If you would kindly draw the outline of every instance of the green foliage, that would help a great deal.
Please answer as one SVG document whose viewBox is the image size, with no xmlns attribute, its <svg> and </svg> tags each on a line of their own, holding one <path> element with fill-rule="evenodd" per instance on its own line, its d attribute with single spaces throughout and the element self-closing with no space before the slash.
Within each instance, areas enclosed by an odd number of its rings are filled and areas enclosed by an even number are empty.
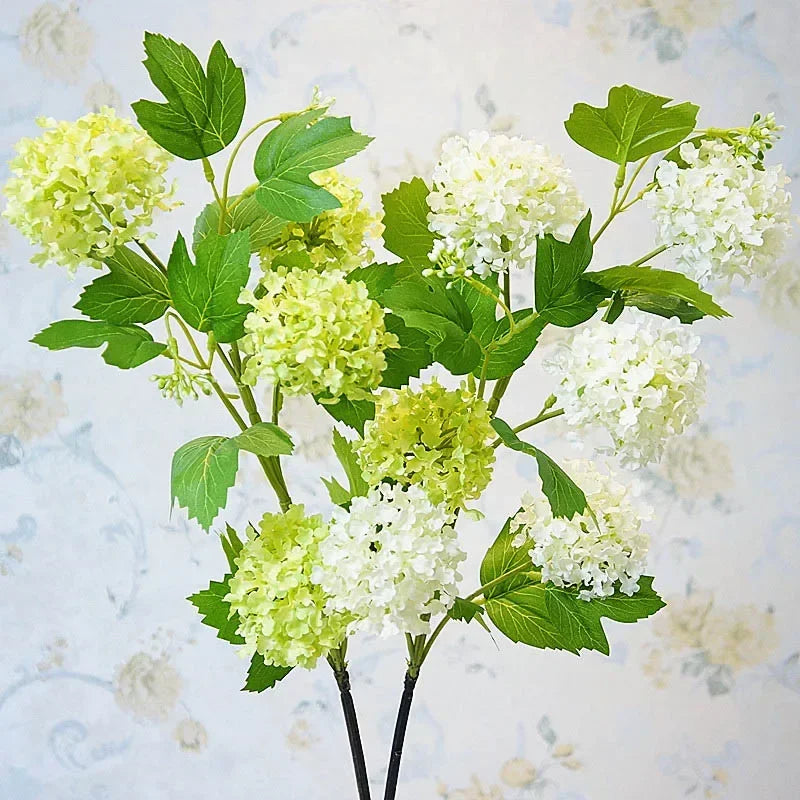
<svg viewBox="0 0 800 800">
<path fill-rule="evenodd" d="M 85 287 L 75 308 L 91 319 L 119 325 L 130 325 L 136 323 L 149 323 L 161 317 L 169 306 L 170 301 L 166 276 L 129 248 L 123 246 L 117 248 L 111 256 L 104 261 L 111 271 Z"/>
<path fill-rule="evenodd" d="M 433 247 L 434 235 L 428 228 L 427 216 L 430 211 L 427 201 L 429 188 L 421 177 L 414 177 L 410 181 L 401 183 L 396 189 L 382 196 L 384 233 L 383 238 L 386 249 L 403 259 L 415 263 L 428 265 L 428 255 Z"/>
<path fill-rule="evenodd" d="M 337 505 L 347 507 L 354 496 L 366 496 L 369 490 L 369 486 L 363 477 L 362 472 L 350 442 L 334 428 L 333 433 L 333 449 L 344 470 L 348 483 L 348 489 L 344 488 L 335 478 L 321 479 L 328 490 L 332 502 Z"/>
<path fill-rule="evenodd" d="M 731 315 L 713 301 L 712 296 L 701 290 L 697 283 L 681 273 L 639 266 L 619 266 L 600 271 L 585 273 L 584 278 L 608 290 L 621 291 L 627 303 L 627 292 L 633 292 L 635 297 L 642 294 L 651 298 L 662 298 L 669 302 L 680 301 L 691 306 L 703 315 L 721 318 Z"/>
<path fill-rule="evenodd" d="M 269 422 L 259 422 L 236 436 L 234 440 L 239 448 L 263 457 L 269 457 L 292 454 L 293 449 L 293 443 L 289 434 L 277 425 Z"/>
<path fill-rule="evenodd" d="M 252 658 L 248 671 L 245 685 L 242 691 L 257 692 L 261 692 L 267 689 L 272 688 L 281 680 L 287 676 L 292 669 L 291 667 L 281 667 L 270 664 L 266 664 L 263 658 L 259 653 L 255 653 Z"/>
<path fill-rule="evenodd" d="M 243 449 L 263 457 L 286 455 L 292 453 L 292 442 L 287 433 L 271 423 L 258 423 L 232 438 L 221 436 L 207 436 L 192 440 L 179 448 L 173 456 L 171 482 L 173 504 L 176 500 L 179 506 L 187 509 L 188 517 L 196 519 L 205 530 L 209 529 L 219 510 L 225 506 L 228 489 L 234 485 L 238 466 L 239 450 Z"/>
<path fill-rule="evenodd" d="M 570 519 L 576 514 L 582 514 L 589 507 L 584 493 L 564 471 L 548 456 L 543 451 L 520 439 L 506 422 L 495 416 L 491 424 L 504 444 L 511 449 L 532 456 L 536 459 L 543 492 L 548 499 L 553 515 Z"/>
<path fill-rule="evenodd" d="M 464 598 L 456 597 L 453 604 L 447 614 L 453 619 L 459 621 L 470 622 L 477 617 L 480 622 L 480 617 L 484 612 L 484 608 L 480 605 Z"/>
<path fill-rule="evenodd" d="M 165 350 L 166 345 L 154 341 L 150 333 L 143 328 L 133 325 L 115 325 L 107 322 L 82 320 L 64 320 L 55 322 L 33 337 L 32 342 L 51 350 L 60 350 L 72 347 L 94 348 L 107 345 L 102 354 L 104 361 L 109 364 L 124 369 L 136 367 L 160 355 Z"/>
<path fill-rule="evenodd" d="M 497 628 L 513 641 L 540 648 L 566 650 L 577 654 L 583 649 L 596 650 L 608 655 L 609 647 L 601 622 L 604 617 L 620 622 L 633 622 L 656 613 L 665 604 L 652 588 L 652 578 L 644 577 L 640 580 L 640 589 L 632 598 L 618 593 L 606 598 L 594 598 L 590 601 L 580 600 L 577 588 L 566 589 L 539 582 L 539 574 L 535 572 L 525 545 L 515 549 L 509 519 L 486 555 L 481 566 L 480 579 L 483 585 L 493 582 L 484 594 L 486 611 Z"/>
<path fill-rule="evenodd" d="M 643 311 L 666 318 L 675 317 L 685 324 L 690 324 L 706 316 L 693 305 L 685 301 L 672 297 L 667 297 L 635 291 L 627 291 L 621 294 L 625 305 L 637 307 Z"/>
<path fill-rule="evenodd" d="M 238 195 L 228 198 L 228 208 L 232 207 L 227 216 L 226 227 L 227 231 L 248 231 L 250 252 L 256 252 L 268 246 L 278 238 L 286 225 L 286 221 L 272 214 L 257 202 L 253 195 L 240 200 Z M 214 202 L 205 206 L 195 222 L 193 234 L 193 249 L 196 253 L 199 244 L 210 235 L 218 233 L 220 209 L 218 203 Z"/>
<path fill-rule="evenodd" d="M 672 99 L 651 94 L 628 85 L 610 88 L 608 96 L 608 104 L 605 108 L 594 107 L 584 103 L 577 103 L 565 124 L 569 136 L 578 144 L 596 155 L 622 165 L 670 148 L 678 144 L 694 130 L 699 107 L 689 102 L 667 106 Z"/>
<path fill-rule="evenodd" d="M 228 145 L 239 131 L 245 108 L 245 85 L 242 70 L 234 64 L 219 41 L 212 46 L 205 72 L 197 58 L 188 47 L 161 35 L 145 33 L 144 45 L 147 56 L 144 64 L 154 84 L 166 98 L 166 104 L 142 99 L 132 105 L 138 121 L 154 140 L 171 153 L 187 160 L 195 160 L 213 155 Z"/>
<path fill-rule="evenodd" d="M 187 598 L 198 610 L 202 617 L 203 623 L 217 630 L 217 637 L 234 644 L 244 644 L 245 640 L 236 632 L 240 623 L 239 615 L 231 611 L 230 604 L 224 600 L 229 592 L 229 584 L 232 574 L 227 574 L 222 581 L 211 581 L 208 588 L 194 594 Z"/>
<path fill-rule="evenodd" d="M 587 321 L 596 311 L 599 304 L 609 293 L 602 288 L 585 280 L 584 273 L 592 258 L 593 248 L 590 236 L 591 212 L 587 214 L 577 227 L 570 242 L 565 244 L 547 233 L 537 244 L 534 284 L 536 309 L 544 320 L 560 327 L 571 327 Z"/>
<path fill-rule="evenodd" d="M 375 417 L 375 404 L 370 400 L 352 400 L 343 396 L 335 403 L 328 402 L 319 397 L 314 398 L 335 420 L 339 421 L 363 435 L 365 423 Z"/>
<path fill-rule="evenodd" d="M 249 278 L 250 249 L 248 232 L 246 230 L 221 236 L 210 232 L 196 247 L 196 264 L 192 264 L 183 236 L 179 233 L 173 246 L 168 265 L 168 279 L 170 294 L 174 306 L 189 325 L 202 332 L 213 332 L 218 342 L 233 342 L 244 334 L 243 322 L 250 310 L 249 306 L 238 303 L 239 294 Z"/>
<path fill-rule="evenodd" d="M 260 184 L 256 194 L 257 201 L 272 214 L 284 219 L 299 222 L 309 222 L 320 212 L 341 207 L 338 199 L 311 179 L 309 174 L 336 166 L 365 148 L 372 138 L 352 131 L 350 118 L 321 117 L 324 111 L 320 109 L 313 109 L 289 118 L 270 131 L 260 144 L 255 156 L 254 169 Z"/>
<path fill-rule="evenodd" d="M 609 324 L 613 324 L 618 319 L 625 307 L 625 300 L 622 291 L 615 291 L 613 295 L 610 303 L 603 316 L 603 321 Z"/>
<path fill-rule="evenodd" d="M 228 524 L 226 524 L 226 531 L 220 535 L 221 544 L 225 555 L 232 573 L 237 569 L 235 561 L 242 549 L 243 543 L 234 529 Z"/>
<path fill-rule="evenodd" d="M 427 336 L 424 332 L 407 326 L 400 317 L 393 314 L 386 314 L 384 320 L 386 330 L 396 335 L 400 343 L 400 348 L 391 348 L 385 351 L 386 367 L 382 374 L 381 385 L 390 388 L 400 388 L 408 384 L 410 377 L 419 377 L 421 371 L 433 363 L 434 357 L 429 345 Z"/>
</svg>

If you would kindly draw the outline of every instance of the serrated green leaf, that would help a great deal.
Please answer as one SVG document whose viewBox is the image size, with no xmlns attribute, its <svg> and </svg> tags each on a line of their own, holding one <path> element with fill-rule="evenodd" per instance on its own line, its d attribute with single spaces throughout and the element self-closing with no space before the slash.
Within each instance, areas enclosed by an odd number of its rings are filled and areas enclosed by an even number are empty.
<svg viewBox="0 0 800 800">
<path fill-rule="evenodd" d="M 619 266 L 600 271 L 584 273 L 584 278 L 609 290 L 640 293 L 681 300 L 693 306 L 704 314 L 718 318 L 730 316 L 730 314 L 713 301 L 711 295 L 701 290 L 697 283 L 681 273 L 639 266 Z"/>
<path fill-rule="evenodd" d="M 509 341 L 494 348 L 489 355 L 486 376 L 486 380 L 494 380 L 509 376 L 522 366 L 535 348 L 539 338 L 548 322 L 540 315 L 532 324 L 512 336 Z M 493 326 L 481 335 L 482 342 L 486 347 L 491 342 L 503 338 L 508 334 L 509 326 L 508 318 L 504 316 L 495 322 Z M 533 314 L 532 309 L 523 309 L 512 313 L 516 324 Z M 482 370 L 482 363 L 472 371 L 478 378 Z"/>
<path fill-rule="evenodd" d="M 432 249 L 435 237 L 428 227 L 427 217 L 430 211 L 427 200 L 429 188 L 421 177 L 414 177 L 410 181 L 401 183 L 396 189 L 382 196 L 384 233 L 383 238 L 386 249 L 405 260 L 428 265 L 428 255 Z"/>
<path fill-rule="evenodd" d="M 242 201 L 238 195 L 229 198 L 227 206 L 234 208 L 228 213 L 226 230 L 230 232 L 248 230 L 250 252 L 257 252 L 275 242 L 280 236 L 287 223 L 284 219 L 275 216 L 258 203 L 254 196 L 245 197 Z M 207 204 L 196 220 L 193 232 L 193 251 L 196 252 L 199 244 L 211 234 L 218 234 L 220 206 L 215 202 Z"/>
<path fill-rule="evenodd" d="M 683 300 L 639 292 L 625 291 L 624 296 L 625 305 L 636 307 L 643 311 L 666 318 L 675 317 L 685 324 L 690 324 L 706 316 L 694 306 Z"/>
<path fill-rule="evenodd" d="M 510 533 L 511 518 L 508 518 L 492 545 L 488 549 L 481 564 L 480 571 L 480 580 L 482 585 L 493 583 L 492 587 L 484 592 L 484 598 L 489 599 L 501 595 L 511 590 L 529 585 L 534 582 L 529 574 L 524 571 L 527 566 L 533 571 L 533 566 L 526 548 L 513 546 L 514 535 Z"/>
<path fill-rule="evenodd" d="M 293 443 L 289 434 L 277 425 L 270 422 L 258 422 L 232 439 L 239 448 L 263 457 L 271 457 L 291 454 L 293 450 Z"/>
<path fill-rule="evenodd" d="M 369 486 L 364 477 L 351 443 L 334 428 L 333 433 L 333 449 L 343 469 L 348 480 L 351 497 L 356 496 L 365 496 L 369 490 Z"/>
<path fill-rule="evenodd" d="M 259 653 L 255 653 L 252 658 L 248 671 L 245 685 L 242 691 L 259 692 L 272 688 L 292 671 L 292 667 L 284 667 L 266 664 L 263 657 Z"/>
<path fill-rule="evenodd" d="M 354 400 L 344 397 L 333 403 L 315 395 L 315 401 L 335 419 L 354 429 L 363 436 L 365 423 L 369 420 L 374 419 L 375 411 L 374 401 L 366 400 Z"/>
<path fill-rule="evenodd" d="M 320 479 L 327 489 L 331 502 L 335 505 L 343 507 L 348 507 L 352 499 L 350 491 L 341 485 L 336 478 L 332 477 L 328 479 L 321 477 Z"/>
<path fill-rule="evenodd" d="M 258 202 L 270 212 L 283 219 L 299 222 L 310 222 L 318 213 L 342 206 L 337 198 L 312 180 L 310 174 L 336 166 L 365 148 L 372 138 L 353 131 L 349 118 L 322 117 L 322 109 L 313 109 L 287 119 L 267 134 L 256 152 L 254 170 L 260 184 L 255 196 Z"/>
<path fill-rule="evenodd" d="M 74 307 L 91 319 L 119 325 L 144 324 L 159 318 L 165 313 L 170 303 L 166 276 L 127 247 L 120 246 L 105 261 L 111 272 L 100 277 L 84 288 L 80 298 Z"/>
<path fill-rule="evenodd" d="M 586 321 L 596 312 L 599 304 L 609 293 L 599 286 L 586 282 L 582 277 L 592 258 L 593 248 L 590 236 L 591 212 L 587 213 L 577 227 L 569 243 L 561 242 L 548 233 L 538 241 L 537 245 L 534 281 L 536 309 L 544 321 L 563 327 L 571 327 Z"/>
<path fill-rule="evenodd" d="M 171 476 L 172 501 L 186 509 L 189 517 L 196 519 L 205 530 L 209 530 L 219 510 L 225 507 L 228 491 L 234 484 L 238 467 L 238 449 L 236 441 L 222 436 L 205 436 L 191 441 L 180 447 L 173 456 Z"/>
<path fill-rule="evenodd" d="M 226 147 L 238 133 L 244 113 L 246 96 L 243 72 L 228 56 L 221 42 L 217 41 L 212 47 L 205 72 L 198 59 L 188 47 L 164 36 L 146 32 L 144 42 L 147 57 L 144 64 L 153 82 L 166 98 L 166 104 L 142 99 L 132 105 L 139 123 L 155 141 L 170 152 L 184 159 L 193 160 L 211 156 Z"/>
<path fill-rule="evenodd" d="M 360 281 L 366 285 L 370 298 L 383 303 L 383 294 L 394 285 L 407 278 L 416 277 L 422 277 L 420 268 L 402 262 L 393 264 L 385 263 L 376 263 L 352 270 L 347 276 L 348 281 Z"/>
<path fill-rule="evenodd" d="M 407 385 L 411 377 L 419 377 L 422 370 L 433 364 L 434 357 L 428 344 L 428 338 L 425 332 L 407 327 L 400 317 L 387 313 L 384 318 L 385 327 L 387 331 L 396 335 L 399 339 L 400 347 L 387 349 L 385 353 L 386 367 L 382 374 L 381 385 L 390 388 L 400 388 Z"/>
<path fill-rule="evenodd" d="M 520 439 L 508 424 L 496 416 L 491 422 L 492 426 L 507 447 L 534 457 L 536 459 L 543 492 L 548 499 L 553 515 L 570 519 L 576 514 L 581 514 L 588 509 L 588 504 L 584 493 L 556 463 L 540 449 Z"/>
<path fill-rule="evenodd" d="M 229 583 L 232 575 L 228 574 L 220 581 L 211 581 L 209 587 L 187 598 L 198 610 L 203 618 L 201 622 L 217 630 L 217 637 L 234 644 L 245 644 L 244 638 L 237 633 L 240 622 L 238 614 L 231 612 L 230 604 L 224 600 L 229 592 Z"/>
<path fill-rule="evenodd" d="M 248 281 L 250 254 L 248 230 L 222 235 L 211 233 L 198 244 L 195 265 L 191 262 L 183 236 L 179 233 L 173 246 L 168 265 L 168 280 L 171 299 L 175 307 L 189 325 L 202 332 L 213 331 L 218 342 L 230 342 L 241 338 L 244 332 L 243 322 L 252 307 L 238 303 L 239 294 Z"/>
<path fill-rule="evenodd" d="M 95 348 L 107 344 L 101 356 L 106 363 L 124 369 L 136 367 L 160 355 L 167 348 L 164 344 L 155 342 L 149 332 L 142 328 L 132 325 L 122 326 L 100 321 L 76 320 L 64 320 L 53 323 L 31 339 L 32 342 L 51 350 L 60 350 L 72 347 Z"/>
<path fill-rule="evenodd" d="M 448 616 L 457 621 L 471 622 L 474 618 L 479 617 L 484 613 L 484 608 L 480 605 L 464 598 L 456 597 L 451 607 L 448 612 Z"/>
<path fill-rule="evenodd" d="M 565 124 L 569 136 L 578 144 L 596 155 L 622 165 L 670 148 L 682 141 L 694 130 L 699 107 L 689 102 L 667 106 L 672 99 L 651 94 L 628 85 L 610 88 L 607 107 L 601 108 L 582 103 L 576 104 Z"/>
<path fill-rule="evenodd" d="M 226 531 L 220 535 L 221 544 L 230 568 L 233 573 L 237 568 L 235 561 L 241 551 L 243 544 L 236 531 L 228 524 L 226 524 Z"/>
</svg>

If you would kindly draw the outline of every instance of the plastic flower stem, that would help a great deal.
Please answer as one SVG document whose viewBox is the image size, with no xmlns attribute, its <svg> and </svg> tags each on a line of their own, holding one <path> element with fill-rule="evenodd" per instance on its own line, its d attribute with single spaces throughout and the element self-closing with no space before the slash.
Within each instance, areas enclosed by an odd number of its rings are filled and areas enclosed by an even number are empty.
<svg viewBox="0 0 800 800">
<path fill-rule="evenodd" d="M 339 689 L 353 763 L 359 800 L 370 800 L 370 793 L 369 782 L 361 737 L 358 724 L 355 706 L 351 691 L 349 674 L 345 658 L 346 652 L 346 640 L 341 646 L 329 654 L 328 661 L 333 671 Z"/>
<path fill-rule="evenodd" d="M 148 245 L 138 239 L 134 240 L 137 245 L 142 251 L 161 272 L 166 275 L 167 271 L 166 267 L 162 261 L 155 254 Z"/>
<path fill-rule="evenodd" d="M 631 177 L 618 200 L 617 207 L 618 212 L 621 211 L 632 189 L 634 184 L 650 157 L 646 156 L 639 162 Z"/>
<path fill-rule="evenodd" d="M 636 267 L 642 265 L 656 256 L 668 249 L 669 245 L 662 245 L 660 246 L 639 259 L 631 263 L 629 266 Z"/>
<path fill-rule="evenodd" d="M 406 673 L 404 681 L 404 688 L 401 698 L 393 738 L 383 800 L 395 800 L 399 775 L 400 765 L 407 726 L 417 679 L 417 675 L 412 675 L 410 669 Z"/>
</svg>

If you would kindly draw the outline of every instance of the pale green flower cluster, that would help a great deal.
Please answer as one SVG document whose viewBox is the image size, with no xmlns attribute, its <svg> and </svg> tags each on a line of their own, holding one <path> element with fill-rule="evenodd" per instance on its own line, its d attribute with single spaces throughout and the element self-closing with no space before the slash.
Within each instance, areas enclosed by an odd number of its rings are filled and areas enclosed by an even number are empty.
<svg viewBox="0 0 800 800">
<path fill-rule="evenodd" d="M 328 527 L 320 515 L 306 516 L 302 505 L 295 505 L 283 514 L 264 514 L 257 532 L 250 526 L 247 540 L 235 561 L 237 568 L 229 583 L 229 594 L 224 598 L 241 620 L 237 632 L 244 638 L 246 653 L 258 652 L 267 663 L 280 666 L 313 668 L 319 658 L 341 644 L 351 617 L 345 613 L 325 611 L 328 598 L 322 589 L 311 581 L 312 570 L 321 563 L 320 544 L 328 535 Z"/>
<path fill-rule="evenodd" d="M 254 309 L 246 319 L 242 347 L 247 357 L 242 380 L 253 386 L 260 377 L 279 384 L 286 395 L 314 394 L 335 400 L 343 396 L 353 399 L 365 398 L 380 384 L 382 371 L 386 368 L 384 349 L 399 346 L 398 338 L 385 330 L 383 308 L 369 297 L 366 285 L 359 281 L 347 281 L 344 271 L 336 270 L 321 272 L 296 268 L 289 270 L 282 267 L 274 271 L 267 271 L 261 279 L 259 292 L 243 290 L 240 300 L 251 304 Z"/>
<path fill-rule="evenodd" d="M 375 419 L 366 423 L 364 439 L 353 443 L 365 478 L 373 487 L 385 479 L 393 479 L 405 485 L 420 485 L 434 504 L 445 503 L 449 509 L 454 510 L 479 497 L 490 481 L 495 452 L 488 442 L 494 437 L 486 402 L 463 387 L 457 390 L 448 390 L 434 380 L 414 392 L 409 386 L 396 391 L 384 390 L 376 400 Z"/>
<path fill-rule="evenodd" d="M 274 259 L 284 254 L 306 253 L 315 269 L 334 267 L 348 272 L 374 260 L 376 256 L 369 245 L 369 240 L 379 237 L 383 229 L 379 215 L 373 213 L 363 202 L 364 198 L 357 180 L 343 176 L 335 168 L 314 173 L 312 179 L 336 197 L 341 204 L 340 208 L 323 212 L 308 223 L 288 223 L 277 240 L 259 252 L 264 269 L 269 269 Z"/>
<path fill-rule="evenodd" d="M 38 264 L 53 262 L 65 267 L 72 273 L 82 264 L 102 268 L 102 260 L 111 255 L 116 247 L 132 240 L 146 238 L 155 209 L 168 210 L 178 204 L 172 201 L 174 186 L 168 185 L 164 174 L 172 157 L 130 120 L 118 118 L 112 108 L 104 107 L 100 112 L 88 114 L 72 123 L 43 117 L 37 121 L 45 132 L 37 138 L 24 138 L 17 143 L 17 153 L 10 163 L 12 174 L 4 189 L 8 202 L 4 215 L 34 244 L 41 248 L 31 261 Z"/>
</svg>

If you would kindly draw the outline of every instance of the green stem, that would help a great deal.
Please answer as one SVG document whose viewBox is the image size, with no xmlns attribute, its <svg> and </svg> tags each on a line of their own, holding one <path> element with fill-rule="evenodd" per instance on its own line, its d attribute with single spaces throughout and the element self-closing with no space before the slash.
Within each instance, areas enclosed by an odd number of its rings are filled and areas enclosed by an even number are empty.
<svg viewBox="0 0 800 800">
<path fill-rule="evenodd" d="M 668 249 L 669 245 L 661 245 L 639 259 L 631 263 L 629 266 L 636 267 L 640 266 L 658 255 Z"/>
</svg>

